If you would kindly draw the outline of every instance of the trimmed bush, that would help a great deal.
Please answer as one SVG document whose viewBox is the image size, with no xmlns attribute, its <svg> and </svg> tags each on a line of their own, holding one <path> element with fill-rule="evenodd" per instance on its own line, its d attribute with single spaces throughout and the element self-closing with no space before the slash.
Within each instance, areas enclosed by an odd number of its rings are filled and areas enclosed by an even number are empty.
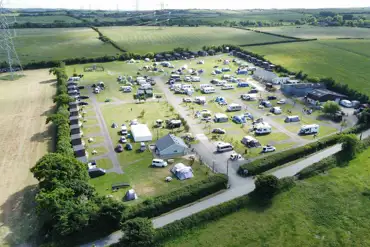
<svg viewBox="0 0 370 247">
<path fill-rule="evenodd" d="M 195 201 L 219 191 L 227 188 L 228 179 L 226 175 L 222 174 L 216 174 L 194 184 L 189 185 L 185 186 L 180 189 L 171 192 L 151 199 L 146 200 L 142 203 L 133 207 L 131 207 L 125 215 L 124 220 L 130 219 L 136 217 L 146 217 L 150 218 L 155 217 L 167 212 Z"/>
</svg>

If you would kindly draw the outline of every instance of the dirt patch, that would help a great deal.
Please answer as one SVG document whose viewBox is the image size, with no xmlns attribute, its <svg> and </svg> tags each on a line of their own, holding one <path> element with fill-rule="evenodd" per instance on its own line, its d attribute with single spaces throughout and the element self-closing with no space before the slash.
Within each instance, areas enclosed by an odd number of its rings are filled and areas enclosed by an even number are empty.
<svg viewBox="0 0 370 247">
<path fill-rule="evenodd" d="M 37 181 L 33 178 L 29 170 L 35 163 L 35 162 L 47 152 L 52 150 L 52 138 L 53 130 L 51 126 L 45 124 L 46 116 L 50 113 L 54 111 L 52 97 L 55 93 L 56 89 L 55 81 L 52 75 L 49 75 L 48 70 L 25 71 L 26 76 L 15 81 L 0 81 L 0 148 L 1 152 L 0 157 L 0 172 L 1 176 L 0 183 L 0 246 L 13 245 L 23 243 L 34 231 L 37 227 L 30 223 L 30 219 L 34 218 L 33 212 L 34 208 L 33 197 L 35 190 Z"/>
</svg>

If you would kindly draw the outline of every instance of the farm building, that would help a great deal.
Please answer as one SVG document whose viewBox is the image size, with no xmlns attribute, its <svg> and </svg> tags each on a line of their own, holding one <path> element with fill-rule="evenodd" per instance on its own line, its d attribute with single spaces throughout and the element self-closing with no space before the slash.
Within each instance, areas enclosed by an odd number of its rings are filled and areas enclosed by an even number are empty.
<svg viewBox="0 0 370 247">
<path fill-rule="evenodd" d="M 194 177 L 192 168 L 181 163 L 177 163 L 171 170 L 171 171 L 179 180 L 183 180 L 188 179 Z"/>
<path fill-rule="evenodd" d="M 131 127 L 131 131 L 133 138 L 135 142 L 139 142 L 152 141 L 152 135 L 147 125 L 145 124 L 138 124 L 136 125 L 132 125 Z"/>
<path fill-rule="evenodd" d="M 300 83 L 298 84 L 285 84 L 281 85 L 281 90 L 284 94 L 292 96 L 300 97 L 304 97 L 305 96 L 310 92 L 316 89 L 325 89 L 325 87 L 323 84 L 319 83 Z"/>
<path fill-rule="evenodd" d="M 158 156 L 166 158 L 185 155 L 187 152 L 188 147 L 182 139 L 171 134 L 169 134 L 159 139 L 156 143 L 156 147 L 155 151 Z"/>
<path fill-rule="evenodd" d="M 348 97 L 344 95 L 325 89 L 316 89 L 308 93 L 306 98 L 308 102 L 314 104 L 318 101 L 319 102 L 334 101 L 338 102 L 343 99 L 347 99 Z"/>
</svg>

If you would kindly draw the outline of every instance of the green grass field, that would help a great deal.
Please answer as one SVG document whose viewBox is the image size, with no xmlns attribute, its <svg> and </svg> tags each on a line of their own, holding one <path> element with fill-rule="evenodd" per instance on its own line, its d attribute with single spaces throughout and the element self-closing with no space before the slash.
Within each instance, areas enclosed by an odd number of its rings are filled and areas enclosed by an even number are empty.
<svg viewBox="0 0 370 247">
<path fill-rule="evenodd" d="M 306 73 L 311 77 L 331 77 L 341 83 L 347 84 L 351 87 L 370 96 L 370 84 L 368 79 L 370 75 L 369 65 L 370 63 L 370 40 L 328 40 L 326 41 L 317 41 L 300 43 L 282 44 L 263 46 L 248 47 L 247 50 L 260 54 L 265 55 L 266 58 L 274 63 L 282 65 L 289 69 L 297 72 L 301 70 Z"/>
<path fill-rule="evenodd" d="M 203 247 L 213 246 L 217 247 L 274 246 L 294 247 L 299 246 L 370 246 L 368 231 L 370 227 L 370 216 L 369 197 L 361 194 L 369 189 L 369 182 L 370 176 L 369 169 L 370 161 L 369 156 L 370 148 L 351 162 L 348 167 L 336 168 L 330 171 L 325 175 L 320 175 L 297 183 L 296 187 L 289 191 L 280 194 L 274 198 L 271 206 L 266 208 L 250 206 L 216 221 L 195 229 L 183 232 L 182 236 L 166 243 L 165 247 L 190 247 L 194 246 Z"/>
<path fill-rule="evenodd" d="M 255 28 L 258 30 L 273 33 L 290 36 L 301 38 L 312 38 L 325 39 L 348 38 L 365 38 L 370 39 L 370 30 L 366 28 L 346 27 L 327 27 L 311 26 L 305 25 L 303 26 L 289 26 L 273 27 L 269 27 Z"/>
<path fill-rule="evenodd" d="M 69 16 L 59 15 L 54 15 L 50 16 L 20 16 L 16 17 L 16 22 L 19 23 L 24 23 L 28 22 L 33 23 L 41 23 L 45 24 L 57 22 L 74 23 L 80 23 L 81 21 L 77 19 L 73 18 Z"/>
<path fill-rule="evenodd" d="M 104 43 L 97 39 L 98 36 L 96 32 L 89 28 L 69 28 L 67 29 L 57 28 L 55 29 L 20 29 L 16 30 L 17 36 L 14 41 L 18 55 L 22 63 L 26 63 L 34 61 L 47 61 L 78 57 L 94 57 L 106 55 L 115 55 L 118 51 L 110 45 Z M 0 61 L 4 61 L 6 57 L 3 51 L 0 54 Z"/>
<path fill-rule="evenodd" d="M 205 45 L 211 45 L 232 44 L 239 45 L 265 42 L 280 41 L 285 39 L 281 38 L 249 31 L 231 28 L 211 27 L 167 27 L 163 29 L 156 27 L 103 27 L 99 29 L 103 34 L 109 37 L 124 49 L 133 52 L 141 53 L 166 51 L 171 50 L 177 47 L 188 48 L 192 50 L 199 50 Z"/>
</svg>

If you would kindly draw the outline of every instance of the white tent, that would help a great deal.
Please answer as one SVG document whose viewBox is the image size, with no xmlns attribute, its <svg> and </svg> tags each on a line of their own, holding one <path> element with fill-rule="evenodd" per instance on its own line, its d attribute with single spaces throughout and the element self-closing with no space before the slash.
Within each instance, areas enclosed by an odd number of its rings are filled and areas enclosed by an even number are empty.
<svg viewBox="0 0 370 247">
<path fill-rule="evenodd" d="M 131 131 L 133 138 L 135 142 L 139 142 L 152 141 L 152 134 L 146 124 L 138 124 L 136 125 L 131 125 Z"/>
<path fill-rule="evenodd" d="M 194 177 L 192 168 L 181 163 L 177 163 L 171 170 L 171 171 L 179 180 L 183 180 L 188 179 Z"/>
</svg>

